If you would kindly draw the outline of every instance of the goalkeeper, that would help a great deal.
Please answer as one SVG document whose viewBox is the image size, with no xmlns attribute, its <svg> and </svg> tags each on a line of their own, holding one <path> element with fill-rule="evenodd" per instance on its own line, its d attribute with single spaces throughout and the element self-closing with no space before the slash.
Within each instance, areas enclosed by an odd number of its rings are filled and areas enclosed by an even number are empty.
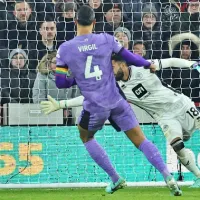
<svg viewBox="0 0 200 200">
<path fill-rule="evenodd" d="M 161 127 L 166 138 L 176 153 L 180 161 L 186 168 L 196 176 L 196 179 L 192 187 L 200 188 L 200 171 L 196 165 L 190 150 L 185 148 L 184 143 L 185 141 L 189 140 L 195 130 L 200 128 L 200 114 L 191 100 L 186 96 L 175 90 L 169 86 L 162 83 L 156 75 L 143 68 L 137 68 L 133 66 L 128 67 L 126 63 L 120 56 L 116 55 L 112 57 L 112 63 L 115 76 L 128 101 L 133 104 L 143 109 L 155 119 Z M 45 101 L 41 102 L 41 107 L 44 113 L 47 114 L 66 107 L 68 108 L 82 105 L 84 97 L 82 96 L 69 100 L 55 101 L 52 97 L 48 96 L 49 101 Z M 160 70 L 161 68 L 176 67 L 182 66 L 183 68 L 198 67 L 195 61 L 188 61 L 183 59 L 173 58 L 156 60 L 151 61 L 157 66 L 156 70 Z M 118 127 L 114 127 L 119 131 Z"/>
</svg>

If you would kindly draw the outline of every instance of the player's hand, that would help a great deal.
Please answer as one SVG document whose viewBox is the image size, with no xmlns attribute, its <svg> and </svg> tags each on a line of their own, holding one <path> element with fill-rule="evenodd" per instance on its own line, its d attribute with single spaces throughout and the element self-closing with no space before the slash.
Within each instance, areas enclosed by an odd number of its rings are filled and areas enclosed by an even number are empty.
<svg viewBox="0 0 200 200">
<path fill-rule="evenodd" d="M 156 71 L 156 66 L 153 64 L 151 64 L 150 67 L 143 67 L 146 69 L 150 69 L 151 74 L 152 73 L 155 73 Z"/>
<path fill-rule="evenodd" d="M 200 73 L 200 62 L 196 62 L 196 63 L 192 65 L 192 68 L 195 69 Z"/>
<path fill-rule="evenodd" d="M 155 73 L 156 71 L 156 65 L 152 64 L 151 64 L 149 68 L 151 73 Z"/>
<path fill-rule="evenodd" d="M 47 115 L 57 110 L 61 109 L 60 105 L 61 104 L 49 95 L 47 96 L 48 100 L 49 101 L 42 101 L 40 104 L 41 109 L 44 114 Z"/>
</svg>

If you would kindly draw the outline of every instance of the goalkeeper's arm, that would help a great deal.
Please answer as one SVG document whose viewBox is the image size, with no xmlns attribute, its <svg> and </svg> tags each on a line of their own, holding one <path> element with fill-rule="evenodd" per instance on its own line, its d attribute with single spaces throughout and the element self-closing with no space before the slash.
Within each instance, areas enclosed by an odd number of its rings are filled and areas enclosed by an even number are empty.
<svg viewBox="0 0 200 200">
<path fill-rule="evenodd" d="M 75 107 L 82 106 L 84 98 L 85 97 L 81 96 L 71 99 L 67 100 L 56 101 L 55 99 L 48 95 L 48 101 L 42 101 L 40 104 L 42 112 L 47 115 L 57 110 L 65 108 L 70 108 Z"/>
<path fill-rule="evenodd" d="M 177 58 L 169 58 L 167 59 L 160 59 L 159 61 L 159 65 L 161 66 L 156 66 L 157 70 L 159 70 L 163 68 L 168 68 L 172 67 L 179 68 L 194 68 L 194 65 L 198 62 L 194 61 L 191 61 L 183 59 Z"/>
</svg>

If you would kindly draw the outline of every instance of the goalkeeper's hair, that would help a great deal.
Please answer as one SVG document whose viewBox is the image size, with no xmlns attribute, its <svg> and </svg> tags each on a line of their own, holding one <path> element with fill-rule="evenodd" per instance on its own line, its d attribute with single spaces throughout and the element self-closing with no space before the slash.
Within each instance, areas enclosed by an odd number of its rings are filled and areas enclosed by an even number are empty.
<svg viewBox="0 0 200 200">
<path fill-rule="evenodd" d="M 111 60 L 113 60 L 117 62 L 122 62 L 126 63 L 126 61 L 122 58 L 123 57 L 118 54 L 112 54 Z"/>
<path fill-rule="evenodd" d="M 76 17 L 78 24 L 79 24 L 83 26 L 88 26 L 92 24 L 95 19 L 95 14 L 94 10 L 90 7 L 86 5 L 82 5 L 84 6 L 81 6 L 77 13 Z"/>
</svg>

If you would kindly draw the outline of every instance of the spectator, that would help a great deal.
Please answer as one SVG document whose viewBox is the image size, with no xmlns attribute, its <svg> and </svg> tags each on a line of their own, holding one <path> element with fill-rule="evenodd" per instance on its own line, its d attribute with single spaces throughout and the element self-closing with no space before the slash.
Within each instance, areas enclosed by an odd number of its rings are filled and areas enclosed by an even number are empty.
<svg viewBox="0 0 200 200">
<path fill-rule="evenodd" d="M 164 55 L 162 54 L 166 53 L 162 50 L 163 44 L 162 39 L 161 28 L 158 17 L 158 13 L 154 5 L 155 4 L 147 3 L 144 7 L 142 11 L 142 23 L 136 23 L 134 26 L 134 34 L 133 32 L 134 37 L 133 38 L 137 40 L 141 40 L 145 41 L 147 49 L 147 50 L 149 53 L 149 58 L 147 59 L 154 59 L 164 57 Z"/>
<path fill-rule="evenodd" d="M 34 70 L 38 64 L 38 63 L 47 52 L 49 52 L 53 51 L 57 49 L 57 43 L 55 39 L 57 31 L 56 24 L 51 17 L 47 16 L 46 20 L 41 23 L 39 31 L 40 35 L 40 38 L 39 38 L 37 43 L 33 43 L 30 45 L 29 52 L 29 56 L 30 64 L 29 68 Z"/>
<path fill-rule="evenodd" d="M 4 69 L 9 67 L 9 50 L 7 49 L 4 48 L 6 47 L 0 46 L 0 68 L 4 68 Z"/>
<path fill-rule="evenodd" d="M 199 50 L 200 42 L 200 38 L 199 38 L 195 35 L 191 33 L 182 33 L 184 34 L 179 34 L 172 37 L 169 42 L 169 50 L 170 56 L 174 57 L 181 58 L 189 60 L 198 60 L 200 55 L 200 48 Z"/>
<path fill-rule="evenodd" d="M 155 3 L 157 9 L 161 8 L 160 7 L 159 2 L 160 4 L 160 0 L 138 0 L 140 1 L 136 0 L 117 0 L 120 1 L 122 3 L 123 7 L 124 15 L 128 21 L 141 21 L 141 18 L 142 8 L 144 4 L 149 2 L 154 3 Z"/>
<path fill-rule="evenodd" d="M 173 26 L 174 22 L 176 22 L 180 21 L 180 13 L 181 9 L 180 5 L 179 0 L 162 0 L 161 3 L 161 15 L 162 29 L 164 36 L 163 35 L 164 41 L 168 40 L 171 36 L 172 32 L 171 31 L 171 27 Z"/>
<path fill-rule="evenodd" d="M 74 89 L 76 88 L 63 89 L 59 89 L 56 87 L 55 80 L 56 60 L 56 51 L 54 51 L 50 53 L 45 55 L 40 62 L 38 66 L 38 72 L 37 77 L 34 84 L 33 91 L 33 101 L 34 103 L 38 103 L 44 100 L 47 100 L 47 95 L 49 95 L 58 100 L 68 99 L 71 98 L 75 97 L 75 93 L 78 92 Z"/>
<path fill-rule="evenodd" d="M 200 5 L 199 0 L 189 0 L 187 8 L 188 14 L 189 12 L 192 16 L 192 14 L 199 13 L 200 11 Z"/>
<path fill-rule="evenodd" d="M 199 31 L 200 24 L 199 20 L 200 16 L 200 5 L 199 0 L 189 0 L 187 5 L 186 8 L 186 12 L 181 13 L 181 15 L 180 20 L 176 21 L 172 26 L 172 33 L 173 35 L 187 32 L 191 32 L 197 36 L 198 37 L 200 37 L 200 29 Z"/>
<path fill-rule="evenodd" d="M 61 9 L 62 7 L 62 15 L 58 17 L 57 22 L 57 40 L 59 45 L 63 42 L 74 38 L 75 34 L 75 28 L 74 19 L 77 8 L 76 4 L 72 3 L 63 3 Z"/>
<path fill-rule="evenodd" d="M 7 28 L 3 30 L 1 30 L 0 37 L 1 45 L 5 46 L 6 48 L 13 49 L 20 47 L 23 49 L 28 49 L 28 45 L 30 41 L 31 42 L 36 41 L 36 34 L 37 36 L 36 27 L 36 16 L 28 2 L 24 0 L 16 0 L 14 5 L 14 9 L 13 14 L 15 19 L 14 19 L 7 24 Z"/>
<path fill-rule="evenodd" d="M 75 4 L 76 8 L 78 9 L 79 6 L 83 5 L 83 4 L 82 0 L 78 1 L 80 0 L 58 0 L 55 2 L 54 0 L 55 5 L 55 9 L 57 16 L 58 17 L 62 15 L 63 11 L 63 4 L 67 3 L 71 3 Z"/>
<path fill-rule="evenodd" d="M 109 34 L 113 35 L 115 30 L 119 27 L 125 27 L 130 30 L 132 30 L 132 22 L 127 22 L 127 20 L 123 17 L 122 6 L 120 3 L 114 3 L 109 1 L 105 1 L 104 4 L 103 8 L 104 16 L 104 22 L 96 24 L 95 29 L 96 33 L 105 32 Z"/>
<path fill-rule="evenodd" d="M 56 15 L 55 14 L 55 4 L 51 1 L 53 0 L 28 0 L 31 1 L 32 8 L 34 8 L 34 9 L 37 13 L 38 17 L 39 16 L 38 20 L 39 18 L 38 22 L 44 21 L 44 20 L 46 17 L 46 15 L 50 16 L 53 19 L 55 19 Z"/>
<path fill-rule="evenodd" d="M 122 45 L 124 48 L 129 49 L 130 47 L 131 38 L 131 34 L 129 30 L 127 28 L 119 27 L 114 31 L 114 35 L 117 39 Z"/>
<path fill-rule="evenodd" d="M 144 42 L 139 40 L 138 41 L 134 41 L 134 43 L 132 49 L 133 53 L 137 54 L 145 58 L 150 56 L 146 55 L 148 54 L 146 50 L 146 47 Z"/>
<path fill-rule="evenodd" d="M 9 59 L 10 65 L 9 63 L 9 68 L 3 69 L 1 69 L 1 99 L 1 104 L 8 103 L 26 103 L 31 102 L 31 89 L 33 85 L 35 79 L 35 75 L 28 70 L 28 59 L 27 55 L 25 51 L 21 49 L 13 49 L 10 54 Z"/>
<path fill-rule="evenodd" d="M 162 80 L 173 87 L 173 88 L 177 89 L 182 92 L 189 97 L 195 102 L 199 102 L 200 101 L 199 94 L 199 90 L 200 80 L 199 73 L 197 70 L 193 69 L 186 69 L 182 68 L 182 69 L 175 68 L 174 69 L 172 65 L 170 69 L 165 69 L 161 70 L 159 74 L 158 74 L 161 79 Z M 200 53 L 200 39 L 195 35 L 191 33 L 184 33 L 182 34 L 173 36 L 170 40 L 169 43 L 169 50 L 170 56 L 174 57 L 187 59 L 190 60 L 198 60 Z"/>
<path fill-rule="evenodd" d="M 0 30 L 7 29 L 7 25 L 9 22 L 9 21 L 14 19 L 14 17 L 12 13 L 11 12 L 13 9 L 14 0 L 12 1 L 0 0 Z M 1 45 L 1 40 L 0 43 Z"/>
<path fill-rule="evenodd" d="M 103 7 L 102 0 L 88 0 L 88 4 L 95 12 L 95 16 L 97 24 L 98 22 L 102 22 L 104 17 L 103 12 Z"/>
</svg>

